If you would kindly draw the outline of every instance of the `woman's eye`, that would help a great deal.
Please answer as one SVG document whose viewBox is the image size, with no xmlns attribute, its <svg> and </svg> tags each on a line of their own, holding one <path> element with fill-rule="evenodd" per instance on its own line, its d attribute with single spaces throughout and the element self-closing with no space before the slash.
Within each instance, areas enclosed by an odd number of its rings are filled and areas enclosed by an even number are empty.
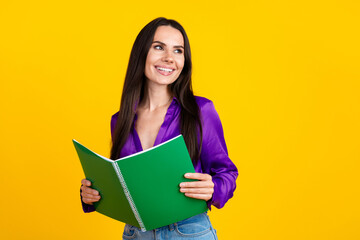
<svg viewBox="0 0 360 240">
<path fill-rule="evenodd" d="M 177 53 L 181 53 L 184 52 L 180 49 L 176 49 L 175 52 Z"/>
<path fill-rule="evenodd" d="M 162 50 L 162 47 L 160 45 L 157 45 L 153 47 L 158 50 Z"/>
</svg>

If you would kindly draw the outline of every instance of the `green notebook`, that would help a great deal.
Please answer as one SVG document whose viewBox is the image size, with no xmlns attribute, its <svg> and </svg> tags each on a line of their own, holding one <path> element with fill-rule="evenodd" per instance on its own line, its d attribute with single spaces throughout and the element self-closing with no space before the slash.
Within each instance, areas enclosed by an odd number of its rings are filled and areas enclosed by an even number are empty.
<svg viewBox="0 0 360 240">
<path fill-rule="evenodd" d="M 83 146 L 74 139 L 73 142 L 80 159 L 86 178 L 92 182 L 92 187 L 100 192 L 101 201 L 94 203 L 96 211 L 114 219 L 139 227 L 142 231 L 150 230 L 174 223 L 207 211 L 206 201 L 187 197 L 180 190 L 179 183 L 186 181 L 193 181 L 183 177 L 186 172 L 195 172 L 182 135 L 176 137 L 154 147 L 114 161 L 98 154 Z"/>
</svg>

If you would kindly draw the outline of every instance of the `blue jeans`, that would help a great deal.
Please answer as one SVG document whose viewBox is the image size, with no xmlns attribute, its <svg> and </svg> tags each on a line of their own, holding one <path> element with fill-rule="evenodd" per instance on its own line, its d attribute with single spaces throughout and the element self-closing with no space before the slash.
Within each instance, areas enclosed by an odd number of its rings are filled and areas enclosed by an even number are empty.
<svg viewBox="0 0 360 240">
<path fill-rule="evenodd" d="M 157 240 L 170 239 L 207 240 L 217 240 L 216 230 L 212 226 L 209 219 L 207 213 L 203 213 L 184 220 L 159 228 L 149 231 L 143 232 L 138 228 L 134 226 L 126 224 L 124 230 L 123 239 L 140 239 L 151 240 L 149 239 Z"/>
</svg>

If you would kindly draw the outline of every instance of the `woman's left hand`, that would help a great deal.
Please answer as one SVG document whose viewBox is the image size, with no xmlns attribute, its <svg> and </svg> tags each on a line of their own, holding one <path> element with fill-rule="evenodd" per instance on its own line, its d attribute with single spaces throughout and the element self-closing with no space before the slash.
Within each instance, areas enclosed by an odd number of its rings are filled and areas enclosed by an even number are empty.
<svg viewBox="0 0 360 240">
<path fill-rule="evenodd" d="M 191 179 L 195 179 L 200 181 L 186 182 L 184 182 L 180 183 L 180 191 L 186 194 L 185 195 L 185 196 L 198 199 L 202 199 L 206 201 L 210 200 L 212 197 L 214 190 L 214 182 L 213 184 L 211 175 L 202 173 L 186 173 L 184 178 Z"/>
</svg>

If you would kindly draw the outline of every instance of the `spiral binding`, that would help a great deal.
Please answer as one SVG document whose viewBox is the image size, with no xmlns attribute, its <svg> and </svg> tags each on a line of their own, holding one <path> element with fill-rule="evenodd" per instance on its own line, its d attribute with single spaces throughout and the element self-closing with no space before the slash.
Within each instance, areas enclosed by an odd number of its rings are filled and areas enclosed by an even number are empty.
<svg viewBox="0 0 360 240">
<path fill-rule="evenodd" d="M 136 206 L 128 189 L 125 181 L 122 174 L 120 169 L 116 162 L 113 162 L 112 164 L 116 172 L 123 189 L 125 195 L 128 200 L 128 201 L 135 216 L 135 217 L 139 224 L 141 229 L 141 231 L 145 232 L 146 230 L 145 226 L 137 210 Z"/>
</svg>

